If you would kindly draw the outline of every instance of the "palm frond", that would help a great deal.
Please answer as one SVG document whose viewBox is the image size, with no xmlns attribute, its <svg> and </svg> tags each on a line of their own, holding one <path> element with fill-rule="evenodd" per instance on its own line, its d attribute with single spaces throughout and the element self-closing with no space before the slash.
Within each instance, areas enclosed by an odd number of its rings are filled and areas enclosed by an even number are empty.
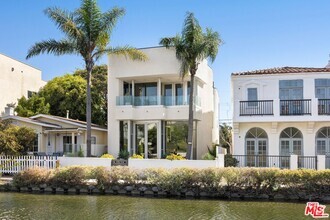
<svg viewBox="0 0 330 220">
<path fill-rule="evenodd" d="M 148 59 L 147 55 L 142 52 L 142 51 L 132 47 L 128 46 L 126 46 L 122 47 L 108 48 L 102 50 L 98 50 L 93 56 L 96 60 L 100 58 L 99 57 L 105 54 L 110 54 L 121 55 L 132 60 L 134 60 L 147 61 Z"/>
<path fill-rule="evenodd" d="M 66 34 L 70 37 L 79 38 L 81 38 L 83 33 L 78 29 L 77 25 L 74 20 L 74 14 L 61 9 L 56 7 L 52 8 L 48 8 L 44 11 L 47 16 L 53 21 L 62 32 Z"/>
<path fill-rule="evenodd" d="M 78 52 L 76 49 L 75 44 L 72 42 L 67 40 L 63 40 L 57 41 L 53 39 L 49 39 L 51 40 L 43 41 L 39 42 L 34 45 L 28 50 L 28 55 L 27 53 L 26 59 L 28 59 L 34 56 L 44 53 L 51 53 L 58 56 L 58 55 L 69 54 L 77 54 Z"/>
<path fill-rule="evenodd" d="M 118 8 L 116 7 L 102 14 L 101 25 L 101 30 L 105 31 L 109 34 L 111 33 L 119 18 L 125 15 L 125 9 L 121 8 Z"/>
</svg>

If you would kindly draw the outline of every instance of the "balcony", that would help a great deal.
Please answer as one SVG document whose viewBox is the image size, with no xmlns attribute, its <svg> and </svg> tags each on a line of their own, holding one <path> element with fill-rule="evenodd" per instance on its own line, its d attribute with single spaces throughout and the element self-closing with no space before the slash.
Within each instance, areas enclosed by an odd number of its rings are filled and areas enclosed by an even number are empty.
<svg viewBox="0 0 330 220">
<path fill-rule="evenodd" d="M 280 100 L 280 115 L 282 116 L 301 115 L 311 115 L 311 99 L 302 99 L 300 100 Z"/>
<path fill-rule="evenodd" d="M 184 96 L 161 96 L 160 99 L 160 104 L 158 104 L 158 96 L 134 96 L 136 97 L 130 96 L 117 96 L 116 99 L 116 105 L 119 106 L 124 106 L 128 105 L 135 106 L 148 106 L 155 105 L 172 106 L 176 106 L 187 105 L 189 104 L 184 101 Z M 201 101 L 200 97 L 196 96 L 194 98 L 194 102 L 195 106 L 201 106 Z"/>
<path fill-rule="evenodd" d="M 318 99 L 318 115 L 330 115 L 330 99 Z"/>
<path fill-rule="evenodd" d="M 273 100 L 258 100 L 256 101 L 240 101 L 240 116 L 256 116 L 269 115 L 273 115 Z"/>
</svg>

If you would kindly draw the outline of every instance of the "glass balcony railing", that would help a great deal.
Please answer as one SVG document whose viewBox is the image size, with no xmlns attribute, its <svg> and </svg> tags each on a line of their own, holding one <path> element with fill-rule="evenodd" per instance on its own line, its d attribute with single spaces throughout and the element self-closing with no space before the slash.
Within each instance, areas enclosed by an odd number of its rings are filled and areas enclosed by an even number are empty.
<svg viewBox="0 0 330 220">
<path fill-rule="evenodd" d="M 116 99 L 116 105 L 119 106 L 131 105 L 134 106 L 145 106 L 156 105 L 173 106 L 188 105 L 189 103 L 184 102 L 184 97 L 182 96 L 161 96 L 160 101 L 161 103 L 158 104 L 158 96 L 134 96 L 136 97 L 128 96 L 117 96 Z M 196 96 L 195 98 L 194 96 L 194 102 L 195 106 L 201 106 L 201 101 L 200 97 Z M 187 97 L 187 101 L 188 99 L 190 97 Z"/>
</svg>

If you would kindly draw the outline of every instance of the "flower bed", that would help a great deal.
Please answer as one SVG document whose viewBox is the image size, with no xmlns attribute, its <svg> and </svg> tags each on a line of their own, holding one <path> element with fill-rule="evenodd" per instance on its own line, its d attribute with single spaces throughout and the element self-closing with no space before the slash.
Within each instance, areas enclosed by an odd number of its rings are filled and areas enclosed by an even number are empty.
<svg viewBox="0 0 330 220">
<path fill-rule="evenodd" d="M 39 168 L 32 169 L 24 171 L 14 176 L 12 185 L 18 189 L 27 188 L 53 188 L 53 191 L 60 188 L 66 191 L 71 188 L 78 189 L 85 189 L 86 192 L 94 192 L 114 194 L 123 194 L 181 196 L 206 197 L 219 198 L 264 199 L 288 199 L 322 201 L 327 200 L 330 196 L 330 170 L 314 171 L 316 170 L 283 170 L 272 168 L 221 168 L 195 169 L 181 168 L 168 170 L 166 169 L 157 169 L 135 170 L 124 167 L 112 167 L 111 170 L 102 167 L 90 168 L 92 167 L 73 166 L 49 171 Z"/>
</svg>

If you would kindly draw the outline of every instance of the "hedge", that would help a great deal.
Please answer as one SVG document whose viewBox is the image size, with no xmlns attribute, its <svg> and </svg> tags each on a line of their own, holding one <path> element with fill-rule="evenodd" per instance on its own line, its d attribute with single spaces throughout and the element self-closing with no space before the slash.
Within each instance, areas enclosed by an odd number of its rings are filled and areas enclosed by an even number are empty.
<svg viewBox="0 0 330 220">
<path fill-rule="evenodd" d="M 175 195 L 186 192 L 192 192 L 198 196 L 202 191 L 213 197 L 229 198 L 234 195 L 243 195 L 256 196 L 264 194 L 271 198 L 279 194 L 283 195 L 286 198 L 293 197 L 298 199 L 317 198 L 326 195 L 330 196 L 330 170 L 321 170 L 321 171 L 302 169 L 294 170 L 284 170 L 273 168 L 220 168 L 198 169 L 183 168 L 173 169 L 156 169 L 136 170 L 125 167 L 113 167 L 109 169 L 102 167 L 95 168 L 79 166 L 74 166 L 65 168 L 58 168 L 54 170 L 47 170 L 40 168 L 30 169 L 16 174 L 13 178 L 13 185 L 16 187 L 37 187 L 41 185 L 51 187 L 55 187 L 68 188 L 73 187 L 77 188 L 86 187 L 90 184 L 90 179 L 95 179 L 93 186 L 103 192 L 115 186 L 124 187 L 129 186 L 133 189 L 139 189 L 142 187 L 150 189 L 156 187 L 157 191 L 161 191 Z"/>
</svg>

